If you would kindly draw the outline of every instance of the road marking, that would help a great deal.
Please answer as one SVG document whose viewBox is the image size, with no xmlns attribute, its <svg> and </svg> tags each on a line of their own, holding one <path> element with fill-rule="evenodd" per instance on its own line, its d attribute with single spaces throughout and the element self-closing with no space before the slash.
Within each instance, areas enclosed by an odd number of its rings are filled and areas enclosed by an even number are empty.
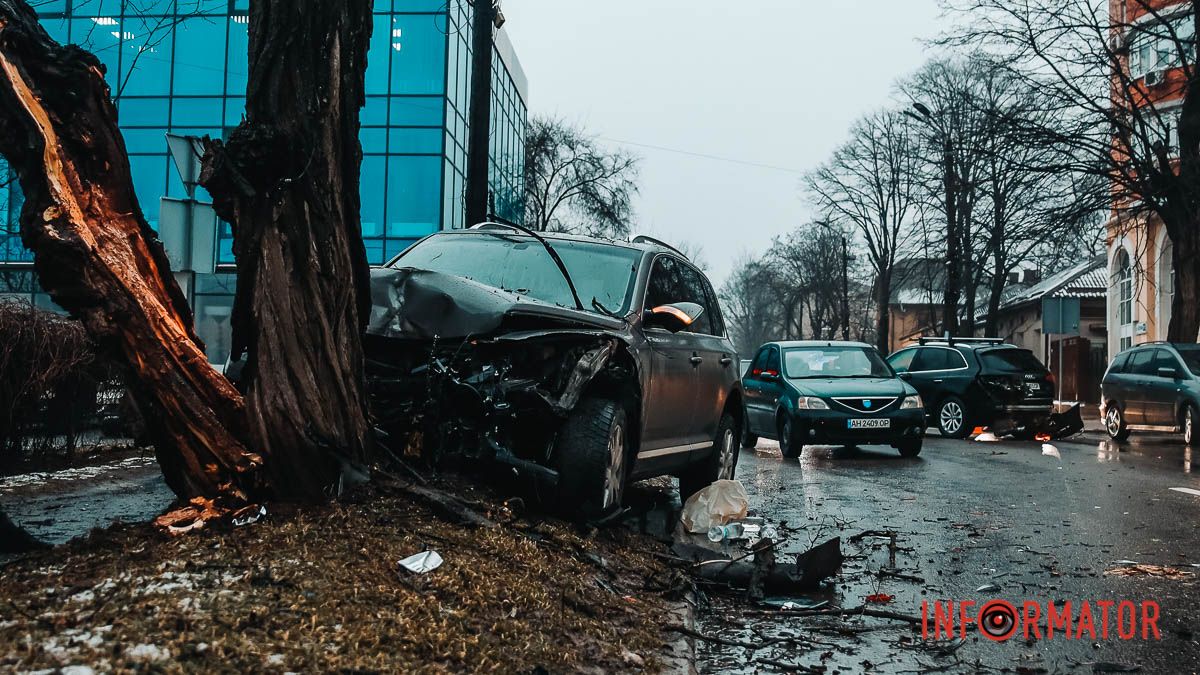
<svg viewBox="0 0 1200 675">
<path fill-rule="evenodd" d="M 1200 490 L 1189 488 L 1171 487 L 1169 490 L 1183 493 L 1195 496 L 1200 497 Z"/>
</svg>

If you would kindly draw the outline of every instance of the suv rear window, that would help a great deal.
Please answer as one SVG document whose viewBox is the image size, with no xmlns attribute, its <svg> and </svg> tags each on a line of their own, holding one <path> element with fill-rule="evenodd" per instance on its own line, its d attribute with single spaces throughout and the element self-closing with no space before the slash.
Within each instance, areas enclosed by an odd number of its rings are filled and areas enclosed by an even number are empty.
<svg viewBox="0 0 1200 675">
<path fill-rule="evenodd" d="M 1177 351 L 1187 367 L 1193 375 L 1200 376 L 1200 346 L 1196 347 L 1177 347 Z"/>
<path fill-rule="evenodd" d="M 1030 350 L 1006 348 L 980 352 L 981 362 L 983 369 L 992 372 L 1004 373 L 1047 372 L 1045 367 Z"/>
</svg>

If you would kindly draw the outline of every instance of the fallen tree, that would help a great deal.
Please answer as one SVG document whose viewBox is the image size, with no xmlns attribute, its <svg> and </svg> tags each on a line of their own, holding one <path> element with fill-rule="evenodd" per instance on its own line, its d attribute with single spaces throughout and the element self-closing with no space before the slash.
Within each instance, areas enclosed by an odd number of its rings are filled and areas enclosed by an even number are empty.
<svg viewBox="0 0 1200 675">
<path fill-rule="evenodd" d="M 364 402 L 359 328 L 365 312 L 367 267 L 358 226 L 358 117 L 371 24 L 370 1 L 333 2 L 265 0 L 253 2 L 249 30 L 251 72 L 247 121 L 225 147 L 212 142 L 205 174 L 222 210 L 236 223 L 240 269 L 236 310 L 236 344 L 251 353 L 249 390 L 246 399 L 207 362 L 187 301 L 172 277 L 162 246 L 146 221 L 135 196 L 126 150 L 100 60 L 76 46 L 55 44 L 25 0 L 0 0 L 0 152 L 15 170 L 26 198 L 21 213 L 22 240 L 33 253 L 39 280 L 55 301 L 83 323 L 91 337 L 125 366 L 169 486 L 183 499 L 199 498 L 197 513 L 241 506 L 265 498 L 314 498 L 340 489 L 347 468 L 365 462 L 369 439 Z"/>
</svg>

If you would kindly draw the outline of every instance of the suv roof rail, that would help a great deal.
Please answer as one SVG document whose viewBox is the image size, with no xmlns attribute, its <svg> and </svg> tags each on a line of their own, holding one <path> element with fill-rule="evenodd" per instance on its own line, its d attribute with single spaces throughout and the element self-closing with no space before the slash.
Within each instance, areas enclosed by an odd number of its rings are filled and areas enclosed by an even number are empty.
<svg viewBox="0 0 1200 675">
<path fill-rule="evenodd" d="M 475 230 L 480 229 L 506 229 L 518 231 L 522 229 L 512 224 L 489 221 L 485 221 L 471 226 L 467 229 Z"/>
<path fill-rule="evenodd" d="M 925 336 L 927 337 L 920 337 L 918 343 L 922 345 L 937 343 L 948 344 L 952 346 L 956 344 L 972 344 L 995 345 L 1002 345 L 1006 343 L 1003 338 L 995 338 L 955 337 L 951 336 L 941 337 Z"/>
<path fill-rule="evenodd" d="M 630 239 L 631 243 L 651 243 L 668 249 L 678 254 L 690 262 L 690 258 L 685 254 L 673 246 L 656 238 L 646 235 L 639 235 Z"/>
</svg>

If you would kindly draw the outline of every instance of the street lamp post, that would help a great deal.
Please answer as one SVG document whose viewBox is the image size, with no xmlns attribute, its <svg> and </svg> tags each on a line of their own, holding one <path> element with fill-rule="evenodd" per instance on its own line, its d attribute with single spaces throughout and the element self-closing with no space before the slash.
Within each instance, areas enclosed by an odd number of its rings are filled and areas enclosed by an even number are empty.
<svg viewBox="0 0 1200 675">
<path fill-rule="evenodd" d="M 912 106 L 913 110 L 905 110 L 904 114 L 924 124 L 933 131 L 942 143 L 942 170 L 945 195 L 945 210 L 947 223 L 946 246 L 946 280 L 943 299 L 942 331 L 952 335 L 958 334 L 958 315 L 960 256 L 960 236 L 958 224 L 957 201 L 959 183 L 954 165 L 954 149 L 953 140 L 930 109 L 920 102 L 914 102 Z"/>
</svg>

